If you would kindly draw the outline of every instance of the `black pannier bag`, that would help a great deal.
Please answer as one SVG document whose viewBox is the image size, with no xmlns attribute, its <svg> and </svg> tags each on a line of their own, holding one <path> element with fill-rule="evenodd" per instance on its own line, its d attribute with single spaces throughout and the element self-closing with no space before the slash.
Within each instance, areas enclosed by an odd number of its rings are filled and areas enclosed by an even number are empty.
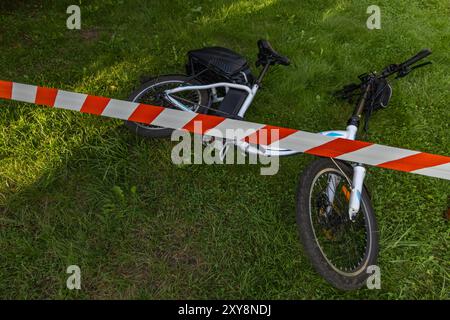
<svg viewBox="0 0 450 320">
<path fill-rule="evenodd" d="M 196 78 L 205 83 L 228 82 L 250 86 L 254 83 L 254 79 L 247 61 L 244 57 L 229 49 L 220 47 L 210 47 L 189 51 L 188 53 L 187 74 Z"/>
<path fill-rule="evenodd" d="M 378 110 L 382 108 L 386 108 L 389 104 L 392 93 L 392 88 L 386 79 L 382 78 L 383 79 L 376 79 L 374 83 L 374 87 L 372 89 L 371 100 L 366 103 L 365 110 L 365 120 L 364 129 L 367 133 L 369 120 L 373 113 L 373 112 Z"/>
<path fill-rule="evenodd" d="M 375 82 L 375 87 L 373 90 L 373 104 L 372 106 L 373 110 L 377 110 L 382 108 L 386 108 L 388 106 L 392 93 L 392 89 L 387 80 L 385 79 L 380 79 Z"/>
</svg>

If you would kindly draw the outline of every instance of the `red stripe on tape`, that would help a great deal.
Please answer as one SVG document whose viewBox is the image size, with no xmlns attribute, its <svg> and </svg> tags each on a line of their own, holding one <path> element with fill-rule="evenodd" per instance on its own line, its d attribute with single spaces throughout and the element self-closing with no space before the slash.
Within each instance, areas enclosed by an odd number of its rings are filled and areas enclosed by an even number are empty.
<svg viewBox="0 0 450 320">
<path fill-rule="evenodd" d="M 268 125 L 265 125 L 264 127 L 258 130 L 252 134 L 244 138 L 243 140 L 248 143 L 264 145 L 269 145 L 286 137 L 298 131 L 298 130 Z"/>
<path fill-rule="evenodd" d="M 400 159 L 387 162 L 377 165 L 379 167 L 391 169 L 408 172 L 444 164 L 450 162 L 450 157 L 443 156 L 426 153 L 419 153 L 414 155 L 408 156 Z"/>
<path fill-rule="evenodd" d="M 182 128 L 191 132 L 198 134 L 203 134 L 207 131 L 215 127 L 219 124 L 225 120 L 225 118 L 215 116 L 200 114 L 198 114 Z"/>
<path fill-rule="evenodd" d="M 130 121 L 142 123 L 146 124 L 150 124 L 160 113 L 164 111 L 165 108 L 163 107 L 147 105 L 143 104 L 139 104 L 138 106 L 132 114 L 128 119 Z"/>
<path fill-rule="evenodd" d="M 58 91 L 57 89 L 42 87 L 37 87 L 37 90 L 35 102 L 36 104 L 43 105 L 51 107 L 53 107 L 55 102 Z"/>
<path fill-rule="evenodd" d="M 0 79 L 0 98 L 7 99 L 11 99 L 12 95 L 12 91 L 13 83 L 8 81 L 1 81 Z"/>
<path fill-rule="evenodd" d="M 336 139 L 321 145 L 305 151 L 307 153 L 319 156 L 334 158 L 350 152 L 352 152 L 368 146 L 372 145 L 372 143 L 354 140 L 350 140 L 341 138 L 336 138 Z"/>
<path fill-rule="evenodd" d="M 92 114 L 97 115 L 101 115 L 104 110 L 110 101 L 112 99 L 108 98 L 101 97 L 95 96 L 91 96 L 89 95 L 84 102 L 80 111 L 80 112 Z"/>
</svg>

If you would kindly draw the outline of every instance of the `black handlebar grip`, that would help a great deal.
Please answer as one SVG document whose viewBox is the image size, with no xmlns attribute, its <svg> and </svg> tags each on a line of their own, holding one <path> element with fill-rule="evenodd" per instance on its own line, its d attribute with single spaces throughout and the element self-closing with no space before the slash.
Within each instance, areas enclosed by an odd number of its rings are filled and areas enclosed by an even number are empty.
<svg viewBox="0 0 450 320">
<path fill-rule="evenodd" d="M 290 59 L 289 58 L 284 56 L 280 56 L 280 63 L 285 66 L 289 66 L 291 63 Z"/>
<path fill-rule="evenodd" d="M 403 67 L 407 67 L 415 63 L 431 54 L 433 52 L 429 49 L 424 49 L 422 50 L 414 56 L 404 62 L 399 66 Z"/>
</svg>

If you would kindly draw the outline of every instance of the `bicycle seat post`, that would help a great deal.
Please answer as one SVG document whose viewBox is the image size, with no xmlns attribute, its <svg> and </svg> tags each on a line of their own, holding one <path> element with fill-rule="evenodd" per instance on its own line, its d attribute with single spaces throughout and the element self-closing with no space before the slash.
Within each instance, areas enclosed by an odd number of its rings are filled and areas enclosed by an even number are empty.
<svg viewBox="0 0 450 320">
<path fill-rule="evenodd" d="M 262 82 L 263 79 L 268 71 L 269 67 L 270 67 L 270 63 L 266 63 L 268 64 L 265 64 L 258 77 L 256 81 L 255 82 L 256 85 L 260 86 Z"/>
</svg>

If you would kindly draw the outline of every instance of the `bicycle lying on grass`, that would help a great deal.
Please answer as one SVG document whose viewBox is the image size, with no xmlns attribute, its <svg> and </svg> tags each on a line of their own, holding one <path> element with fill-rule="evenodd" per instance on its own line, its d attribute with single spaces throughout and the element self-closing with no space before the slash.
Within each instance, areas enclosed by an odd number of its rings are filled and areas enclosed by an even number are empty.
<svg viewBox="0 0 450 320">
<path fill-rule="evenodd" d="M 297 194 L 297 220 L 301 242 L 315 269 L 335 287 L 346 290 L 356 289 L 364 285 L 368 276 L 367 267 L 376 264 L 379 249 L 377 225 L 370 197 L 364 184 L 366 169 L 362 164 L 348 162 L 331 158 L 320 158 L 309 165 L 300 176 Z M 188 53 L 187 75 L 165 75 L 154 78 L 146 82 L 129 96 L 131 101 L 200 113 L 217 115 L 237 119 L 243 119 L 270 67 L 276 65 L 290 65 L 289 59 L 276 52 L 266 40 L 258 40 L 259 51 L 256 66 L 263 66 L 259 76 L 255 79 L 245 58 L 226 48 L 214 47 L 195 50 Z M 355 140 L 363 114 L 365 118 L 365 130 L 373 112 L 387 106 L 391 97 L 392 90 L 387 78 L 396 74 L 398 79 L 406 76 L 413 70 L 431 63 L 414 64 L 431 54 L 431 50 L 425 49 L 401 64 L 392 64 L 383 69 L 380 73 L 372 72 L 358 76 L 361 83 L 348 85 L 336 93 L 336 97 L 351 101 L 356 97 L 356 106 L 349 120 L 345 131 L 337 130 L 320 132 L 325 135 Z M 284 156 L 299 153 L 292 150 L 285 149 L 257 148 L 241 141 L 230 141 L 220 150 L 223 156 L 230 145 L 235 145 L 244 152 L 266 156 Z M 127 126 L 137 134 L 147 137 L 168 137 L 174 130 L 131 122 L 126 122 Z"/>
</svg>

